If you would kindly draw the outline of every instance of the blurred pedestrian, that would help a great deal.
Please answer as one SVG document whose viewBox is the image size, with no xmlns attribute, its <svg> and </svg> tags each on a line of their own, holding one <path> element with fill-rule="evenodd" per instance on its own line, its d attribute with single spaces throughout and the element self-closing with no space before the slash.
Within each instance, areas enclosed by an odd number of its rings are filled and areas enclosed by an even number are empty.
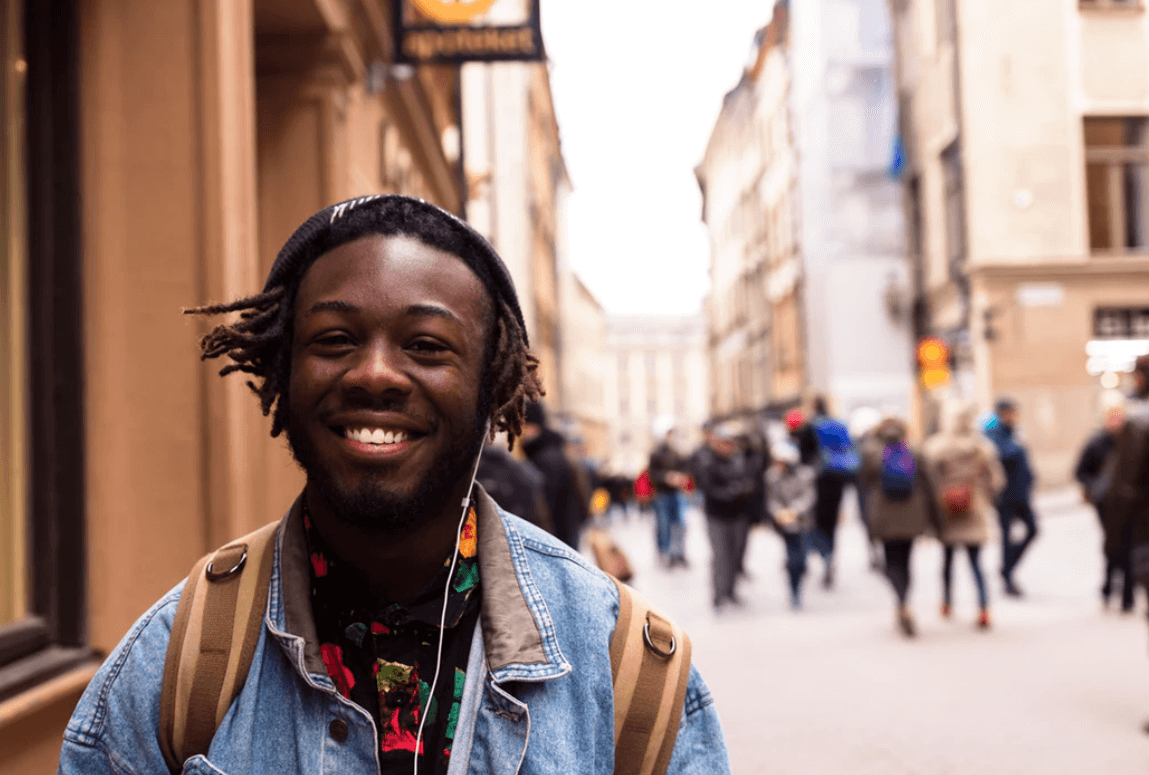
<svg viewBox="0 0 1149 775">
<path fill-rule="evenodd" d="M 823 396 L 817 396 L 813 403 L 814 416 L 808 421 L 817 443 L 819 465 L 816 480 L 815 527 L 812 540 L 814 549 L 823 557 L 824 563 L 823 587 L 829 589 L 834 585 L 834 553 L 840 508 L 846 486 L 853 482 L 861 461 L 845 424 L 829 416 L 827 402 Z"/>
<path fill-rule="evenodd" d="M 488 444 L 480 458 L 476 479 L 497 504 L 505 510 L 554 534 L 554 526 L 546 503 L 545 482 L 542 472 L 529 460 L 516 460 L 501 442 L 496 441 Z"/>
<path fill-rule="evenodd" d="M 885 445 L 874 437 L 873 431 L 883 419 L 882 413 L 872 407 L 864 406 L 856 409 L 851 413 L 848 425 L 850 436 L 854 441 L 864 464 L 867 448 L 872 445 L 876 445 L 880 448 Z M 866 531 L 870 569 L 882 572 L 884 565 L 884 554 L 880 540 L 874 533 L 871 527 L 871 517 L 868 505 L 868 483 L 860 476 L 854 481 L 860 517 Z"/>
<path fill-rule="evenodd" d="M 1131 536 L 1131 570 L 1138 585 L 1149 585 L 1149 355 L 1142 355 L 1136 359 L 1132 375 L 1133 391 L 1126 405 L 1125 421 L 1117 440 L 1112 467 L 1112 481 L 1105 500 L 1104 513 L 1109 526 L 1106 531 L 1107 537 L 1125 529 L 1128 524 Z M 1142 727 L 1149 734 L 1149 721 Z"/>
<path fill-rule="evenodd" d="M 769 514 L 785 543 L 786 557 L 786 570 L 789 584 L 791 609 L 801 609 L 801 583 L 807 569 L 807 557 L 810 547 L 810 537 L 814 522 L 813 511 L 815 500 L 815 471 L 813 466 L 802 463 L 798 447 L 790 442 L 778 442 L 771 447 L 771 463 L 766 475 L 766 489 Z"/>
<path fill-rule="evenodd" d="M 978 592 L 979 614 L 976 624 L 983 629 L 990 627 L 988 594 L 980 559 L 980 549 L 988 541 L 990 527 L 996 516 L 994 505 L 997 495 L 1005 487 L 1005 476 L 995 448 L 976 428 L 973 408 L 964 401 L 954 400 L 948 404 L 944 413 L 942 430 L 925 441 L 922 452 L 940 516 L 939 536 L 944 548 L 942 617 L 950 618 L 952 610 L 952 565 L 955 549 L 965 547 Z"/>
<path fill-rule="evenodd" d="M 862 466 L 858 478 L 866 499 L 872 534 L 883 544 L 885 573 L 893 588 L 897 599 L 896 622 L 905 636 L 912 637 L 916 634 L 916 627 L 908 602 L 911 581 L 910 562 L 914 539 L 932 529 L 937 530 L 938 520 L 932 492 L 922 459 L 907 445 L 907 426 L 902 419 L 888 415 L 870 432 L 862 453 Z"/>
<path fill-rule="evenodd" d="M 726 424 L 716 425 L 707 435 L 706 444 L 694 456 L 695 472 L 698 489 L 702 492 L 712 553 L 713 603 L 717 610 L 729 603 L 741 604 L 735 592 L 737 569 L 741 563 L 739 553 L 745 549 L 753 505 L 753 497 L 758 485 L 756 478 L 760 473 L 737 443 L 735 429 Z"/>
<path fill-rule="evenodd" d="M 685 555 L 685 524 L 680 495 L 689 483 L 688 462 L 677 450 L 674 445 L 675 420 L 668 416 L 655 417 L 652 429 L 653 436 L 658 442 L 649 459 L 649 477 L 653 492 L 653 505 L 655 513 L 655 535 L 657 551 L 661 560 L 666 567 L 687 566 Z"/>
<path fill-rule="evenodd" d="M 1110 535 L 1111 521 L 1106 518 L 1105 503 L 1111 485 L 1117 440 L 1125 424 L 1125 399 L 1118 391 L 1103 393 L 1103 426 L 1088 441 L 1082 451 L 1075 469 L 1075 477 L 1081 485 L 1083 498 L 1095 507 L 1104 535 L 1103 550 L 1105 566 L 1101 595 L 1103 606 L 1108 607 L 1115 575 L 1120 572 L 1122 583 L 1121 608 L 1123 612 L 1132 612 L 1135 602 L 1135 584 L 1131 567 L 1132 539 L 1132 526 L 1128 521 L 1117 530 L 1114 535 Z"/>
<path fill-rule="evenodd" d="M 984 433 L 995 445 L 1006 475 L 1006 485 L 999 497 L 997 505 L 1002 541 L 1002 564 L 1001 573 L 1005 594 L 1012 596 L 1022 596 L 1022 591 L 1014 578 L 1014 572 L 1022 557 L 1038 533 L 1035 515 L 1031 506 L 1031 496 L 1034 480 L 1026 449 L 1019 439 L 1016 427 L 1018 408 L 1012 398 L 1002 397 L 995 403 L 995 412 L 988 422 Z M 1025 535 L 1020 542 L 1014 542 L 1012 528 L 1015 520 L 1020 521 L 1025 530 Z"/>
<path fill-rule="evenodd" d="M 566 443 L 562 435 L 547 426 L 547 417 L 545 409 L 541 403 L 531 401 L 526 408 L 522 439 L 523 449 L 527 456 L 543 475 L 546 504 L 552 520 L 555 536 L 577 551 L 579 542 L 580 531 L 588 516 L 589 496 L 580 485 L 579 476 L 565 450 Z"/>
</svg>

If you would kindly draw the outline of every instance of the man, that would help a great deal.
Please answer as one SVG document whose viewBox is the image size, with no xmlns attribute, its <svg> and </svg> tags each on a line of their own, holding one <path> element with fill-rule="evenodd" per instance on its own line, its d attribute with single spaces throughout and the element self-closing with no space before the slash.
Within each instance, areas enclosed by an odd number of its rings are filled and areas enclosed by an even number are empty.
<svg viewBox="0 0 1149 775">
<path fill-rule="evenodd" d="M 1015 429 L 1018 413 L 1016 402 L 1003 396 L 995 403 L 995 413 L 986 424 L 985 435 L 996 445 L 1006 476 L 1006 486 L 999 496 L 997 504 L 1002 540 L 1002 567 L 1001 572 L 1005 594 L 1016 597 L 1021 596 L 1022 591 L 1014 578 L 1014 573 L 1023 555 L 1037 535 L 1036 519 L 1030 503 L 1034 477 L 1029 464 L 1027 450 L 1019 441 Z M 1015 520 L 1020 521 L 1027 532 L 1020 542 L 1014 542 L 1012 534 L 1012 527 Z"/>
<path fill-rule="evenodd" d="M 501 511 L 471 479 L 485 436 L 501 430 L 513 441 L 522 431 L 525 402 L 541 393 L 513 285 L 504 265 L 483 238 L 456 218 L 419 200 L 389 196 L 360 198 L 322 210 L 300 227 L 280 252 L 261 295 L 192 311 L 198 314 L 242 313 L 238 321 L 216 327 L 203 341 L 204 358 L 230 357 L 223 373 L 241 371 L 254 376 L 253 388 L 308 476 L 305 489 L 278 527 L 268 598 L 246 681 L 225 715 L 217 717 L 207 756 L 188 758 L 184 772 L 321 773 L 610 772 L 614 758 L 610 640 L 618 614 L 618 588 L 577 554 L 530 524 Z M 61 754 L 60 773 L 163 773 L 170 769 L 156 737 L 165 659 L 182 583 L 141 617 L 91 682 L 68 725 Z M 713 702 L 699 675 L 692 670 L 669 772 L 729 772 Z"/>
<path fill-rule="evenodd" d="M 736 443 L 736 430 L 724 423 L 714 426 L 707 434 L 704 446 L 695 453 L 694 463 L 698 487 L 703 497 L 712 554 L 713 605 L 717 611 L 729 604 L 741 604 L 735 592 L 735 586 L 745 547 L 761 470 Z"/>
<path fill-rule="evenodd" d="M 685 525 L 679 493 L 689 485 L 690 478 L 686 471 L 687 463 L 673 445 L 674 421 L 672 417 L 657 417 L 653 425 L 653 434 L 658 443 L 650 455 L 648 472 L 653 489 L 652 503 L 655 513 L 655 529 L 656 547 L 660 558 L 666 567 L 686 566 L 684 533 Z"/>
<path fill-rule="evenodd" d="M 510 452 L 496 440 L 485 447 L 480 459 L 476 480 L 500 507 L 553 534 L 553 524 L 546 504 L 544 478 L 541 472 L 528 460 L 516 460 Z"/>
<path fill-rule="evenodd" d="M 1125 425 L 1125 397 L 1115 389 L 1102 394 L 1103 412 L 1103 426 L 1090 437 L 1081 453 L 1074 474 L 1082 488 L 1083 499 L 1095 507 L 1103 530 L 1105 567 L 1101 592 L 1103 606 L 1108 609 L 1115 572 L 1119 572 L 1122 578 L 1121 609 L 1127 613 L 1133 610 L 1135 603 L 1135 586 L 1131 568 L 1131 553 L 1132 525 L 1126 522 L 1119 533 L 1111 535 L 1109 529 L 1110 521 L 1105 514 L 1105 503 L 1112 479 L 1112 464 L 1118 438 Z"/>
<path fill-rule="evenodd" d="M 548 427 L 545 409 L 540 402 L 527 403 L 523 431 L 523 449 L 531 463 L 542 473 L 544 481 L 545 502 L 554 528 L 554 535 L 572 548 L 577 550 L 581 530 L 588 517 L 590 492 L 586 483 L 566 453 L 566 442 L 562 435 Z"/>
</svg>

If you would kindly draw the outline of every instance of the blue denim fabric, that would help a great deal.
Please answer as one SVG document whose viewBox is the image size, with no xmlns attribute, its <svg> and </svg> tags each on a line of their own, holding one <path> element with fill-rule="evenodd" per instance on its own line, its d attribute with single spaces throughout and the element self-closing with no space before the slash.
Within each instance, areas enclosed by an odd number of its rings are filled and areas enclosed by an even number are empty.
<svg viewBox="0 0 1149 775">
<path fill-rule="evenodd" d="M 677 493 L 657 493 L 653 499 L 656 521 L 655 527 L 658 552 L 663 559 L 682 558 L 684 542 L 679 534 L 684 531 L 685 525 L 682 513 L 682 506 Z"/>
<path fill-rule="evenodd" d="M 520 592 L 539 636 L 487 614 L 496 607 L 485 605 L 472 647 L 449 773 L 610 773 L 613 768 L 613 692 L 608 647 L 618 613 L 618 592 L 606 576 L 546 533 L 500 510 L 494 518 L 501 525 L 510 557 L 504 581 Z M 366 711 L 339 695 L 327 674 L 307 669 L 304 638 L 287 632 L 283 580 L 283 530 L 278 541 L 266 617 L 245 687 L 226 714 L 206 756 L 194 756 L 185 763 L 184 773 L 254 773 L 311 775 L 378 772 L 375 723 Z M 168 771 L 156 739 L 164 659 L 182 582 L 144 614 L 111 654 L 82 697 L 66 729 L 58 773 L 62 774 L 159 775 Z M 727 753 L 711 694 L 693 668 L 669 772 L 694 775 L 730 773 Z M 491 665 L 487 659 L 517 653 L 538 653 L 534 661 Z M 342 743 L 330 736 L 329 725 L 341 718 L 351 731 Z M 494 573 L 481 560 L 481 573 Z"/>
</svg>

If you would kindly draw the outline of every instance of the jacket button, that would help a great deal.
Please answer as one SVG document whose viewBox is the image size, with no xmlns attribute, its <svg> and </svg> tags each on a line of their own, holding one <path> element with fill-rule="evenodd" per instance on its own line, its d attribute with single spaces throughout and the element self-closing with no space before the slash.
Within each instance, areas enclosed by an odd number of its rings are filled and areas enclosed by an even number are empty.
<svg viewBox="0 0 1149 775">
<path fill-rule="evenodd" d="M 348 724 L 342 719 L 337 718 L 331 721 L 329 725 L 329 735 L 337 742 L 342 742 L 347 739 L 349 732 Z"/>
</svg>

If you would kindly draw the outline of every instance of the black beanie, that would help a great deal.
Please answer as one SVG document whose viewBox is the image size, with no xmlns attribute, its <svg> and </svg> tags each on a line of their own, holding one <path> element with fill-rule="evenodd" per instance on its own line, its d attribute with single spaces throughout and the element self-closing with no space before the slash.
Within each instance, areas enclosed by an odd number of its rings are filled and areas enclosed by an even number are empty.
<svg viewBox="0 0 1149 775">
<path fill-rule="evenodd" d="M 314 261 L 334 248 L 369 234 L 406 235 L 456 255 L 475 272 L 495 301 L 505 302 L 514 315 L 527 342 L 526 328 L 512 278 L 506 266 L 486 239 L 461 219 L 443 209 L 419 199 L 398 195 L 371 195 L 348 200 L 327 207 L 308 218 L 285 243 L 272 266 L 264 287 L 264 293 L 280 285 L 293 289 Z M 418 221 L 441 226 L 450 239 L 435 239 L 407 225 Z"/>
</svg>

